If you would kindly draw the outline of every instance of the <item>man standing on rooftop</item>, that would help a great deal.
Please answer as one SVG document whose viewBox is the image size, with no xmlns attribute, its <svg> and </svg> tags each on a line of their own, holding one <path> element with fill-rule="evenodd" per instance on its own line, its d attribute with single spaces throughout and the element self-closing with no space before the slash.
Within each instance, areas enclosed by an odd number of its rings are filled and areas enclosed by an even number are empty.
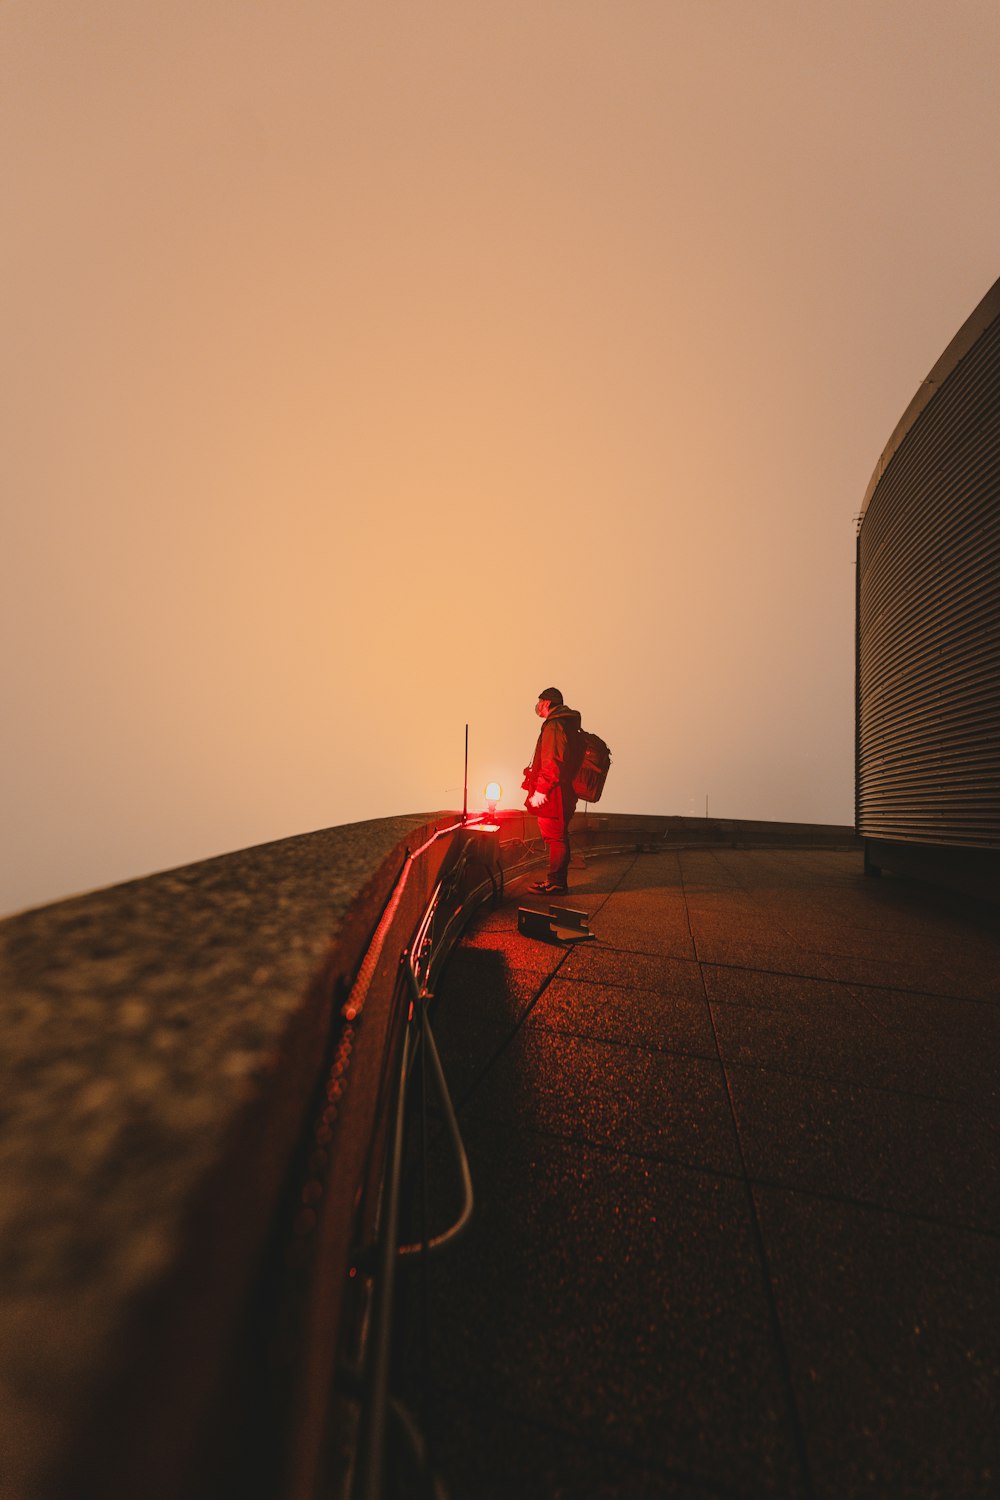
<svg viewBox="0 0 1000 1500">
<path fill-rule="evenodd" d="M 542 690 L 534 711 L 543 721 L 530 766 L 526 767 L 522 786 L 528 791 L 525 806 L 537 815 L 540 834 L 548 846 L 549 865 L 547 878 L 534 884 L 531 889 L 550 894 L 563 894 L 567 892 L 570 855 L 569 825 L 578 803 L 571 784 L 579 756 L 580 713 L 566 706 L 560 689 L 552 687 Z"/>
</svg>

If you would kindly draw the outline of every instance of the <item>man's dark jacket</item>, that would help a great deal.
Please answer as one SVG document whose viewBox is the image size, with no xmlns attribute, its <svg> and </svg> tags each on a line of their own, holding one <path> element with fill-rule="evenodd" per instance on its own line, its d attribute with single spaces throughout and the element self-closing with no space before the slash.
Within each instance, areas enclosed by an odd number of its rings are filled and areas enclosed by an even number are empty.
<svg viewBox="0 0 1000 1500">
<path fill-rule="evenodd" d="M 572 790 L 572 780 L 579 766 L 581 714 L 565 705 L 556 705 L 542 723 L 530 767 L 525 767 L 525 779 L 522 784 L 530 796 L 535 790 L 546 794 L 546 803 L 529 810 L 540 818 L 567 819 L 573 815 L 577 799 Z"/>
</svg>

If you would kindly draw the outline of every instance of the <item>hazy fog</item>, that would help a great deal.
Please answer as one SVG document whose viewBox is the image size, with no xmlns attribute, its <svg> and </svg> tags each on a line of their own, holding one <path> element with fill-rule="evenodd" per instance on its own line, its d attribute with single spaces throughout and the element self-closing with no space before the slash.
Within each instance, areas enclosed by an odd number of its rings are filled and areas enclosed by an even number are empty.
<svg viewBox="0 0 1000 1500">
<path fill-rule="evenodd" d="M 460 804 L 464 723 L 470 721 L 472 799 L 496 775 L 512 804 L 536 731 L 535 694 L 554 683 L 613 746 L 610 810 L 721 815 L 850 822 L 853 815 L 854 519 L 876 460 L 917 385 L 998 273 L 1000 8 L 991 0 L 503 0 L 367 0 L 8 0 L 0 9 L 0 450 L 3 754 L 3 911 L 321 825 Z"/>
</svg>

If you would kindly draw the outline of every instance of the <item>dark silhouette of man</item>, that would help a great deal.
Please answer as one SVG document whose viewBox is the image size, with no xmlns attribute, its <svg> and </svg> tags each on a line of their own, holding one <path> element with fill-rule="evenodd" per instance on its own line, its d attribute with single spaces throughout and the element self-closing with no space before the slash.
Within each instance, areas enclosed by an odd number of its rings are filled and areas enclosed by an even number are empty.
<svg viewBox="0 0 1000 1500">
<path fill-rule="evenodd" d="M 551 894 L 562 894 L 567 891 L 570 856 L 569 824 L 576 809 L 577 798 L 572 788 L 572 779 L 577 769 L 581 714 L 565 705 L 561 691 L 551 686 L 539 695 L 534 712 L 543 720 L 530 767 L 526 767 L 522 785 L 529 793 L 524 806 L 537 815 L 540 834 L 548 846 L 549 865 L 547 878 L 534 884 L 530 889 Z"/>
</svg>

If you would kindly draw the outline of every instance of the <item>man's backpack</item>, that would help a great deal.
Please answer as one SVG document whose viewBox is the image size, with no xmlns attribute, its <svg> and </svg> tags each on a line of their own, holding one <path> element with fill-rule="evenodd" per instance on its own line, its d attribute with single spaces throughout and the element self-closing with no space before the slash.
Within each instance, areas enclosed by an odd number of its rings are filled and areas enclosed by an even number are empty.
<svg viewBox="0 0 1000 1500">
<path fill-rule="evenodd" d="M 579 799 L 595 804 L 601 797 L 611 763 L 611 753 L 608 746 L 599 736 L 581 729 L 579 733 L 579 764 L 572 781 L 572 789 Z"/>
</svg>

